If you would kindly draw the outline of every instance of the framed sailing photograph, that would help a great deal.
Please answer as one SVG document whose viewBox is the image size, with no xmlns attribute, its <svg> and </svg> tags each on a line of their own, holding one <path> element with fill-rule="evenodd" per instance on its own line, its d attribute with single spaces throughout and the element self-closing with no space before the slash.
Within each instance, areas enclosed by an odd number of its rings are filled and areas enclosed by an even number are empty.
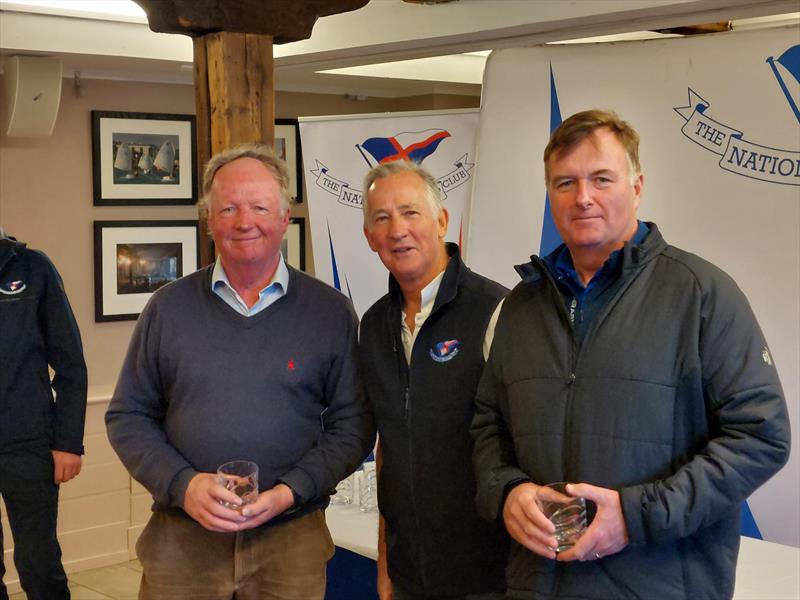
<svg viewBox="0 0 800 600">
<path fill-rule="evenodd" d="M 290 194 L 294 202 L 301 203 L 303 199 L 302 188 L 302 159 L 298 121 L 294 119 L 276 119 L 274 136 L 275 140 L 274 148 L 277 155 L 287 162 L 290 178 Z"/>
<path fill-rule="evenodd" d="M 286 232 L 282 240 L 281 249 L 286 264 L 299 270 L 305 271 L 305 219 L 300 216 L 291 218 Z"/>
<path fill-rule="evenodd" d="M 92 111 L 92 157 L 94 205 L 126 206 L 131 205 L 175 205 L 196 203 L 197 175 L 195 165 L 195 117 L 191 115 Z"/>
<path fill-rule="evenodd" d="M 161 287 L 198 269 L 199 261 L 199 237 L 198 220 L 166 220 L 162 221 L 94 221 L 95 322 L 135 320 L 152 294 Z"/>
</svg>

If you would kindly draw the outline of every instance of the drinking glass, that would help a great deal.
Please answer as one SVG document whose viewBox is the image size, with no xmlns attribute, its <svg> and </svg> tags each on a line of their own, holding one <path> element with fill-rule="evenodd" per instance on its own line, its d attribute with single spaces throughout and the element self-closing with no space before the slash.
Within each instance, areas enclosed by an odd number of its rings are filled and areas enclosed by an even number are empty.
<svg viewBox="0 0 800 600">
<path fill-rule="evenodd" d="M 330 500 L 330 504 L 335 505 L 348 505 L 353 502 L 354 492 L 354 475 L 350 475 L 341 481 L 336 487 L 336 493 L 331 496 Z"/>
<path fill-rule="evenodd" d="M 542 512 L 555 526 L 555 536 L 557 543 L 556 553 L 561 552 L 572 547 L 581 536 L 587 527 L 585 498 L 571 496 L 567 493 L 566 488 L 567 483 L 562 482 L 548 484 L 540 487 L 536 495 L 536 502 Z"/>
<path fill-rule="evenodd" d="M 228 490 L 232 491 L 241 498 L 242 502 L 240 506 L 235 505 L 224 501 L 219 501 L 222 505 L 239 511 L 243 506 L 254 502 L 258 495 L 258 465 L 254 462 L 243 460 L 236 460 L 222 464 L 217 470 L 217 481 Z"/>
<path fill-rule="evenodd" d="M 360 474 L 359 489 L 359 507 L 362 512 L 371 513 L 378 512 L 377 481 L 376 465 L 375 461 L 368 461 L 363 464 L 363 468 L 357 472 Z"/>
</svg>

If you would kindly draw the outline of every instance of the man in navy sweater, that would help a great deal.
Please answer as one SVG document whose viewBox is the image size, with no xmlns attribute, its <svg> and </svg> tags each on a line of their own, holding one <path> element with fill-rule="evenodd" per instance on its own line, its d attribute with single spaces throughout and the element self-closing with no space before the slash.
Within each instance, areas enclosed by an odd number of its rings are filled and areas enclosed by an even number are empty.
<svg viewBox="0 0 800 600">
<path fill-rule="evenodd" d="M 140 598 L 219 598 L 293 600 L 323 599 L 325 588 L 325 568 L 334 548 L 322 513 L 337 482 L 353 471 L 374 445 L 374 426 L 359 385 L 356 355 L 357 322 L 350 302 L 337 291 L 286 265 L 279 250 L 289 219 L 287 166 L 266 146 L 244 144 L 213 157 L 204 175 L 204 199 L 209 227 L 219 255 L 216 263 L 157 290 L 138 321 L 106 419 L 110 440 L 126 467 L 154 496 L 154 512 L 136 547 L 144 569 Z M 259 494 L 255 502 L 241 506 L 241 499 L 218 483 L 214 472 L 220 464 L 237 459 L 251 460 L 259 465 Z"/>
<path fill-rule="evenodd" d="M 457 245 L 444 243 L 448 219 L 435 178 L 414 162 L 396 161 L 377 166 L 367 174 L 364 187 L 364 231 L 370 246 L 390 272 L 389 292 L 364 314 L 361 325 L 359 351 L 365 385 L 379 430 L 379 520 L 378 589 L 381 600 L 486 600 L 503 598 L 507 541 L 502 528 L 479 517 L 474 502 L 476 487 L 472 472 L 469 427 L 473 414 L 474 397 L 487 352 L 483 341 L 493 313 L 507 289 L 469 270 L 460 259 Z"/>
</svg>

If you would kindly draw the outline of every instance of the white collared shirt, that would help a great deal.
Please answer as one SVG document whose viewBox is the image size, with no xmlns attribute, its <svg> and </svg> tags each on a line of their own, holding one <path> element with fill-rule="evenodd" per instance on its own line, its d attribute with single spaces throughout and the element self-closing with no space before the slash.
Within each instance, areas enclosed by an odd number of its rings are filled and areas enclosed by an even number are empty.
<svg viewBox="0 0 800 600">
<path fill-rule="evenodd" d="M 255 304 L 250 308 L 231 285 L 219 257 L 217 259 L 212 274 L 212 291 L 239 314 L 249 317 L 257 314 L 288 293 L 289 273 L 282 256 L 280 256 L 278 265 L 271 280 L 259 293 L 259 297 Z"/>
<path fill-rule="evenodd" d="M 408 363 L 410 364 L 412 348 L 421 327 L 430 315 L 432 311 L 438 291 L 444 275 L 444 269 L 440 274 L 431 281 L 421 292 L 421 304 L 419 312 L 415 315 L 414 322 L 415 326 L 412 334 L 406 323 L 406 315 L 404 311 L 401 311 L 401 334 L 405 355 Z"/>
<path fill-rule="evenodd" d="M 401 326 L 402 340 L 405 356 L 409 365 L 413 346 L 420 328 L 430 315 L 444 274 L 444 271 L 421 291 L 421 308 L 415 317 L 415 328 L 412 335 L 405 321 L 405 312 L 401 312 Z M 491 317 L 486 330 L 482 347 L 483 359 L 487 362 L 493 341 L 496 324 L 503 305 L 504 300 L 502 298 Z"/>
</svg>

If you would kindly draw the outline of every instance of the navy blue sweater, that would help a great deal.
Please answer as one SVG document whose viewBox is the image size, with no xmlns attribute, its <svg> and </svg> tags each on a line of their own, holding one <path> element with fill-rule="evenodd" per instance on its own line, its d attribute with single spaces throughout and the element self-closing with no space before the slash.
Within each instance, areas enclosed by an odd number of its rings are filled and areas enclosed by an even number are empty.
<svg viewBox="0 0 800 600">
<path fill-rule="evenodd" d="M 151 492 L 159 507 L 182 507 L 186 486 L 196 472 L 214 472 L 221 463 L 241 458 L 258 463 L 260 492 L 282 481 L 295 491 L 299 510 L 291 514 L 295 516 L 326 505 L 330 491 L 363 460 L 374 444 L 374 426 L 359 384 L 356 357 L 356 319 L 350 302 L 336 290 L 290 267 L 288 294 L 253 317 L 241 316 L 211 291 L 210 266 L 161 288 L 155 293 L 138 320 L 106 419 L 110 441 L 132 476 Z"/>
</svg>

